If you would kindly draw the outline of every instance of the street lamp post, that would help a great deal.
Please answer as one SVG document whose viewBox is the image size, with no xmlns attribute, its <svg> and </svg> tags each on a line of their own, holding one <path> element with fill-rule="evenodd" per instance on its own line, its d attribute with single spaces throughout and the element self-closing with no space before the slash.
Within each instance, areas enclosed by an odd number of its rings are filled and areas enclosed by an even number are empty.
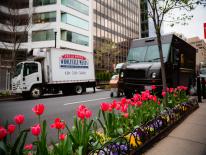
<svg viewBox="0 0 206 155">
<path fill-rule="evenodd" d="M 56 39 L 57 34 L 57 30 L 55 28 L 54 31 L 54 35 L 55 39 L 54 37 L 55 41 L 55 47 L 56 49 L 56 45 L 57 37 Z"/>
</svg>

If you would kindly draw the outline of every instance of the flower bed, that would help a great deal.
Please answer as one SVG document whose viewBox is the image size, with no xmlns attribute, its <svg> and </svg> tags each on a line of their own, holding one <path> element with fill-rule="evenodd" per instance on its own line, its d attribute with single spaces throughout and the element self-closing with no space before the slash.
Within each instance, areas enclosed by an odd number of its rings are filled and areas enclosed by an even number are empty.
<svg viewBox="0 0 206 155">
<path fill-rule="evenodd" d="M 172 109 L 167 109 L 160 114 L 159 116 L 135 129 L 131 132 L 119 137 L 113 141 L 111 141 L 107 143 L 100 148 L 92 151 L 88 154 L 93 155 L 117 155 L 136 154 L 140 154 L 146 150 L 144 149 L 146 149 L 165 136 L 179 123 L 185 118 L 192 112 L 199 107 L 199 106 L 195 98 L 191 98 L 188 102 L 185 102 L 180 104 L 176 106 Z"/>
<path fill-rule="evenodd" d="M 98 114 L 96 118 L 92 119 L 92 111 L 84 105 L 79 106 L 76 111 L 76 115 L 74 118 L 74 126 L 71 128 L 68 127 L 67 123 L 59 118 L 55 119 L 53 124 L 49 125 L 52 129 L 57 131 L 57 142 L 52 142 L 52 147 L 51 148 L 47 141 L 47 124 L 46 120 L 42 120 L 41 116 L 44 112 L 44 104 L 37 104 L 32 110 L 37 116 L 38 123 L 26 130 L 22 130 L 20 125 L 24 123 L 24 115 L 21 114 L 14 117 L 15 124 L 7 124 L 3 126 L 0 126 L 0 154 L 13 154 L 20 155 L 24 154 L 49 155 L 84 155 L 88 154 L 107 155 L 105 154 L 114 155 L 120 154 L 122 155 L 139 153 L 141 152 L 152 143 L 156 141 L 170 129 L 171 129 L 179 122 L 195 109 L 199 106 L 198 105 L 195 99 L 188 99 L 186 92 L 187 88 L 182 86 L 175 88 L 168 88 L 167 92 L 163 92 L 162 96 L 167 95 L 168 103 L 168 108 L 163 108 L 162 100 L 155 95 L 156 86 L 152 86 L 152 91 L 146 90 L 140 94 L 136 94 L 130 99 L 122 98 L 121 101 L 114 101 L 111 103 L 102 103 Z M 26 138 L 30 132 L 36 139 L 32 144 L 25 144 Z M 17 139 L 13 139 L 12 133 L 17 132 L 18 136 Z M 15 129 L 17 125 L 18 130 Z"/>
</svg>

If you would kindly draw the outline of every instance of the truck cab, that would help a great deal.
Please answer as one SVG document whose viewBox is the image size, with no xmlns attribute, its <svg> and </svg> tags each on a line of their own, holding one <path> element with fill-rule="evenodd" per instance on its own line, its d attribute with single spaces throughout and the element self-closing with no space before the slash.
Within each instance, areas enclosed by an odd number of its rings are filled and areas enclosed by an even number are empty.
<svg viewBox="0 0 206 155">
<path fill-rule="evenodd" d="M 41 94 L 41 90 L 38 85 L 42 83 L 42 78 L 41 65 L 39 62 L 31 61 L 27 61 L 17 64 L 13 79 L 12 80 L 12 89 L 13 93 L 18 94 L 23 94 L 23 96 L 30 95 L 33 97 L 38 96 Z"/>
<path fill-rule="evenodd" d="M 157 43 L 157 38 L 153 37 L 154 38 L 148 38 L 136 40 L 132 41 L 130 50 L 128 54 L 127 61 L 123 66 L 121 70 L 119 75 L 120 79 L 119 83 L 119 87 L 124 90 L 126 97 L 130 98 L 134 93 L 142 91 L 146 89 L 151 89 L 151 85 L 156 85 L 158 92 L 162 91 L 161 65 L 160 60 L 159 51 Z M 192 81 L 195 79 L 196 49 L 192 46 L 180 38 L 172 34 L 168 35 L 162 36 L 162 42 L 163 56 L 165 68 L 167 85 L 169 87 L 176 87 L 179 85 L 183 85 L 189 87 L 192 85 Z"/>
</svg>

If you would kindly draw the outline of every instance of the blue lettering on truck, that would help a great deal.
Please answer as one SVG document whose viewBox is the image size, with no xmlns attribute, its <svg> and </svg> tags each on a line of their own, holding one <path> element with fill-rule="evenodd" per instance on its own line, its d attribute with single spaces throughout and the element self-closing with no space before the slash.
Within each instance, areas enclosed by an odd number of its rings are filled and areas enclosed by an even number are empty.
<svg viewBox="0 0 206 155">
<path fill-rule="evenodd" d="M 63 55 L 59 58 L 60 69 L 61 68 L 79 68 L 88 69 L 89 67 L 89 62 L 87 58 L 86 60 L 86 57 L 80 55 L 70 54 L 65 54 Z"/>
</svg>

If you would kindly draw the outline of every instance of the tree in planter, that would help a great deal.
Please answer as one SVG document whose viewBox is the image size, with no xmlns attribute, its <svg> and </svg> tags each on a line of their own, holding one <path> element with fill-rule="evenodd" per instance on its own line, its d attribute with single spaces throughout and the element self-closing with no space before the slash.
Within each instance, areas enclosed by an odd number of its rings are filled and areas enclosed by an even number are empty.
<svg viewBox="0 0 206 155">
<path fill-rule="evenodd" d="M 206 1 L 204 0 L 148 0 L 148 7 L 149 7 L 147 12 L 148 16 L 152 19 L 154 26 L 157 38 L 158 47 L 159 51 L 161 66 L 162 81 L 163 87 L 163 91 L 166 92 L 167 85 L 166 84 L 165 65 L 164 67 L 163 53 L 161 35 L 161 29 L 162 25 L 165 20 L 166 15 L 168 15 L 172 13 L 172 11 L 174 11 L 178 9 L 182 9 L 186 11 L 191 11 L 195 6 L 199 4 L 204 4 L 202 3 Z M 179 17 L 175 17 L 177 18 L 175 20 L 174 16 L 170 22 L 176 23 L 179 22 L 184 22 L 188 19 L 191 19 L 191 16 L 185 14 Z M 164 106 L 166 106 L 167 100 L 166 95 L 164 98 Z"/>
<path fill-rule="evenodd" d="M 4 48 L 10 51 L 11 51 L 11 56 L 10 61 L 12 62 L 11 65 L 11 72 L 13 72 L 17 62 L 17 55 L 24 50 L 26 49 L 22 47 L 22 43 L 25 42 L 27 42 L 28 38 L 28 31 L 31 27 L 31 24 L 32 10 L 29 10 L 29 2 L 9 0 L 5 1 L 2 4 L 6 6 L 5 9 L 6 14 L 3 13 L 6 19 L 4 24 L 2 24 L 2 29 L 7 31 L 7 37 L 5 37 L 3 44 Z"/>
</svg>

